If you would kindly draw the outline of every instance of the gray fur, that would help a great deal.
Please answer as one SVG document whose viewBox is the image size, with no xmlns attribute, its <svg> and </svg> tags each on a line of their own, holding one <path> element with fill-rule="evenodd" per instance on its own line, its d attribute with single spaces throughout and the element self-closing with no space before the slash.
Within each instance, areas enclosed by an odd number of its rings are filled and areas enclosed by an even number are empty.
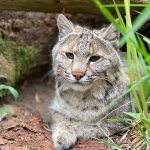
<svg viewBox="0 0 150 150">
<path fill-rule="evenodd" d="M 126 125 L 119 123 L 114 123 L 108 119 L 115 118 L 124 117 L 124 112 L 129 110 L 129 96 L 124 97 L 112 107 L 109 107 L 109 104 L 123 92 L 128 89 L 129 83 L 127 75 L 123 71 L 120 58 L 116 51 L 118 47 L 119 34 L 116 30 L 112 24 L 108 28 L 104 28 L 100 30 L 90 30 L 87 28 L 73 25 L 65 16 L 59 14 L 57 22 L 60 34 L 58 41 L 54 47 L 52 52 L 53 56 L 53 67 L 56 78 L 56 92 L 55 97 L 53 101 L 50 106 L 50 111 L 52 119 L 52 133 L 55 147 L 58 150 L 68 149 L 76 143 L 77 138 L 84 138 L 88 139 L 94 137 L 104 137 L 107 135 L 109 136 L 123 128 Z M 86 74 L 78 82 L 72 74 L 72 72 L 83 72 Z M 89 58 L 96 53 L 102 57 L 96 62 L 89 62 Z M 74 59 L 72 60 L 67 58 L 65 54 L 67 52 L 74 53 Z M 106 117 L 104 116 L 109 115 Z"/>
</svg>

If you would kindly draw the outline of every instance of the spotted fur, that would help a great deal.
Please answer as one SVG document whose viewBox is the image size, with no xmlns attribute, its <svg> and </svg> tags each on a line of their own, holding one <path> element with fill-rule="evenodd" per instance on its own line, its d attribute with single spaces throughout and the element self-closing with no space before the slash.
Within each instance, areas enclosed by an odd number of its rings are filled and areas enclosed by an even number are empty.
<svg viewBox="0 0 150 150">
<path fill-rule="evenodd" d="M 58 150 L 68 149 L 76 143 L 77 138 L 82 138 L 103 137 L 111 135 L 124 127 L 124 124 L 113 122 L 109 119 L 123 117 L 125 111 L 129 111 L 129 97 L 128 95 L 122 98 L 119 102 L 115 102 L 111 105 L 114 99 L 115 99 L 127 89 L 129 85 L 128 77 L 127 77 L 122 68 L 121 60 L 117 53 L 118 48 L 119 34 L 113 25 L 111 25 L 107 28 L 104 28 L 100 30 L 91 30 L 87 28 L 73 25 L 65 16 L 59 14 L 57 21 L 59 32 L 59 39 L 53 49 L 53 67 L 56 78 L 56 92 L 55 97 L 53 101 L 50 106 L 50 111 L 52 119 L 52 133 L 55 147 Z M 78 82 L 71 72 L 84 72 L 84 75 Z M 95 62 L 89 62 L 90 58 L 94 55 L 99 55 L 100 59 Z M 67 58 L 66 52 L 73 53 L 74 59 Z"/>
</svg>

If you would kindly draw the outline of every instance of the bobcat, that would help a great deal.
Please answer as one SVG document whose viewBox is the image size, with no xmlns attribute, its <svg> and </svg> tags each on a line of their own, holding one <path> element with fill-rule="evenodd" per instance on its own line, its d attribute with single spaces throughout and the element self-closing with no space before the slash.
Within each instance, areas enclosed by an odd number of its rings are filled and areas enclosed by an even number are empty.
<svg viewBox="0 0 150 150">
<path fill-rule="evenodd" d="M 124 117 L 124 111 L 130 111 L 130 104 L 129 95 L 124 96 L 121 100 L 113 102 L 123 91 L 127 90 L 129 86 L 129 81 L 127 76 L 123 70 L 121 61 L 119 56 L 116 51 L 119 49 L 118 44 L 120 35 L 112 24 L 108 27 L 103 28 L 100 30 L 91 30 L 85 27 L 82 27 L 77 25 L 73 25 L 64 15 L 60 14 L 57 19 L 57 23 L 59 31 L 59 36 L 58 41 L 54 47 L 52 51 L 53 61 L 53 67 L 54 73 L 56 77 L 56 92 L 55 97 L 50 106 L 50 111 L 52 119 L 52 135 L 54 143 L 56 150 L 65 150 L 75 145 L 78 138 L 82 138 L 87 139 L 95 137 L 105 137 L 111 135 L 116 132 L 123 128 L 125 124 L 116 122 L 112 122 L 112 118 Z"/>
</svg>

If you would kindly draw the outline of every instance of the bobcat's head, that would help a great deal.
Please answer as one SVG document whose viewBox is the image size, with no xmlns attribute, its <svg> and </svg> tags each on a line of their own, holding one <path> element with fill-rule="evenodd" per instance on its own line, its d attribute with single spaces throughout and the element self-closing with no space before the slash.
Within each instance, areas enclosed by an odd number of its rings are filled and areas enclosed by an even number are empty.
<svg viewBox="0 0 150 150">
<path fill-rule="evenodd" d="M 53 54 L 54 72 L 57 78 L 62 81 L 67 82 L 75 90 L 86 90 L 90 88 L 94 82 L 101 79 L 101 73 L 105 72 L 114 68 L 115 67 L 120 65 L 120 60 L 118 55 L 116 52 L 117 48 L 118 50 L 119 34 L 113 25 L 110 25 L 110 26 L 106 28 L 102 28 L 101 30 L 91 30 L 87 28 L 79 26 L 74 25 L 63 15 L 61 14 L 58 16 L 57 23 L 59 31 L 59 39 L 53 50 Z"/>
</svg>

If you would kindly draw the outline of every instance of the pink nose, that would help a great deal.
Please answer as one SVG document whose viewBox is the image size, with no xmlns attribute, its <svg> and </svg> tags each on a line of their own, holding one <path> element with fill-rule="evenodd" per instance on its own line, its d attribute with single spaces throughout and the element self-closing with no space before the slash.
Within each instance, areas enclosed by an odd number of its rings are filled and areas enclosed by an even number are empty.
<svg viewBox="0 0 150 150">
<path fill-rule="evenodd" d="M 86 74 L 82 72 L 74 72 L 72 73 L 73 75 L 76 79 L 77 80 L 79 80 Z"/>
</svg>

